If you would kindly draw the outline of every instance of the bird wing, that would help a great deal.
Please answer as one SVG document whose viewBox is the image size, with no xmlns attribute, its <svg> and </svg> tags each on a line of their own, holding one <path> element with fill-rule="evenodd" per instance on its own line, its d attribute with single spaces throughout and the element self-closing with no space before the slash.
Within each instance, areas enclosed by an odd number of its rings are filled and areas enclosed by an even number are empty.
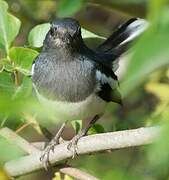
<svg viewBox="0 0 169 180">
<path fill-rule="evenodd" d="M 122 101 L 120 92 L 118 90 L 118 79 L 114 72 L 109 68 L 106 67 L 101 64 L 97 64 L 99 65 L 96 68 L 96 78 L 99 83 L 99 90 L 97 91 L 97 95 L 102 99 L 107 102 L 114 102 L 120 104 L 122 104 Z"/>
<path fill-rule="evenodd" d="M 85 50 L 84 48 L 83 53 L 87 59 L 91 60 L 94 65 L 95 65 L 96 79 L 99 85 L 99 86 L 96 90 L 97 95 L 102 99 L 107 102 L 115 102 L 121 104 L 121 96 L 118 90 L 118 78 L 115 74 L 112 68 L 112 63 L 111 61 L 107 61 L 107 59 L 104 54 L 98 53 L 97 52 L 90 49 L 86 46 L 85 45 Z M 112 59 L 112 56 L 111 57 Z"/>
<path fill-rule="evenodd" d="M 118 90 L 118 79 L 114 72 L 118 69 L 119 65 L 118 66 L 119 58 L 119 57 L 129 49 L 129 47 L 130 43 L 134 40 L 142 33 L 143 33 L 148 26 L 148 22 L 142 19 L 136 18 L 132 18 L 122 25 L 108 38 L 102 44 L 97 47 L 95 51 L 97 55 L 98 58 L 96 60 L 99 64 L 97 68 L 96 75 L 97 78 L 100 84 L 100 89 L 98 92 L 99 97 L 108 102 L 112 101 L 117 103 L 122 104 L 121 96 L 119 91 Z"/>
</svg>

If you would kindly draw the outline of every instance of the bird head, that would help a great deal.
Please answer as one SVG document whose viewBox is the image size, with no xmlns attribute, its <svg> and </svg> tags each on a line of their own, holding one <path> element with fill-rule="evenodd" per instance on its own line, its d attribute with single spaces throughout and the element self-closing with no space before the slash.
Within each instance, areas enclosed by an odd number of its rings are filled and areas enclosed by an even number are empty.
<svg viewBox="0 0 169 180">
<path fill-rule="evenodd" d="M 68 47 L 72 47 L 78 44 L 78 42 L 82 40 L 81 33 L 81 27 L 79 23 L 79 22 L 72 18 L 61 18 L 52 22 L 51 25 L 50 29 L 45 39 L 44 45 L 46 45 L 49 47 L 53 48 L 57 48 L 62 47 L 60 48 Z"/>
</svg>

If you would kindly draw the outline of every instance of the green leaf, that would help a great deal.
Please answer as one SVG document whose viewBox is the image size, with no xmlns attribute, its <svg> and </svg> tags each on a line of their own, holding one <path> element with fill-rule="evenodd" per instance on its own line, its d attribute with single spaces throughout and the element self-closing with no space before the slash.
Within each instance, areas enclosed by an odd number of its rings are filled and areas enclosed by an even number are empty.
<svg viewBox="0 0 169 180">
<path fill-rule="evenodd" d="M 83 4 L 83 1 L 81 0 L 70 0 L 72 1 L 68 0 L 64 0 L 60 1 L 60 2 L 58 10 L 57 15 L 61 17 L 66 17 L 67 15 L 67 17 L 72 15 L 76 13 L 76 12 L 80 10 Z"/>
<path fill-rule="evenodd" d="M 105 38 L 101 36 L 94 34 L 94 33 L 87 30 L 83 28 L 81 28 L 82 37 L 85 39 L 86 38 L 98 38 L 104 40 Z"/>
<path fill-rule="evenodd" d="M 0 165 L 2 165 L 7 161 L 18 158 L 19 157 L 25 153 L 17 146 L 13 143 L 9 142 L 5 139 L 0 136 L 0 155 L 1 153 L 0 160 Z"/>
<path fill-rule="evenodd" d="M 7 32 L 7 37 L 9 46 L 9 48 L 11 44 L 15 38 L 18 34 L 21 26 L 21 23 L 19 19 L 12 15 L 8 13 L 7 16 L 7 30 L 6 28 Z"/>
<path fill-rule="evenodd" d="M 4 70 L 3 63 L 2 64 L 2 60 L 1 58 L 0 65 L 0 73 Z"/>
<path fill-rule="evenodd" d="M 43 43 L 44 40 L 46 35 L 50 28 L 50 24 L 48 23 L 43 23 L 45 24 L 41 24 L 34 27 L 30 32 L 28 38 L 29 45 L 32 47 L 38 47 L 36 48 L 42 47 Z"/>
<path fill-rule="evenodd" d="M 76 134 L 78 134 L 82 129 L 82 120 L 73 120 L 75 121 L 71 121 L 71 123 L 73 127 L 73 129 L 74 129 Z"/>
<path fill-rule="evenodd" d="M 18 87 L 17 87 L 14 95 L 13 98 L 20 98 L 18 97 L 22 98 L 26 98 L 29 97 L 32 93 L 32 81 L 30 77 L 24 76 L 22 82 L 22 84 Z"/>
<path fill-rule="evenodd" d="M 0 48 L 6 51 L 5 52 L 8 56 L 9 48 L 11 45 L 11 44 L 17 35 L 19 31 L 21 24 L 20 20 L 15 17 L 7 12 L 8 8 L 7 2 L 0 0 Z"/>
<path fill-rule="evenodd" d="M 27 48 L 17 47 L 13 47 L 12 49 L 11 47 L 9 54 L 10 58 L 14 64 L 13 67 L 14 65 L 15 70 L 17 70 L 22 73 L 26 75 L 30 75 L 31 74 L 30 72 L 33 61 L 36 57 L 38 54 L 38 52 L 34 50 Z"/>
<path fill-rule="evenodd" d="M 13 72 L 15 69 L 13 65 L 12 66 L 11 61 L 6 58 L 2 59 L 3 70 L 4 69 L 9 72 Z"/>
<path fill-rule="evenodd" d="M 164 66 L 169 64 L 169 59 L 168 61 L 169 53 L 169 15 L 168 13 L 169 9 L 167 8 L 159 18 L 154 21 L 150 28 L 144 35 L 136 45 L 134 51 L 135 49 L 135 51 L 128 65 L 127 71 L 124 78 L 122 83 L 121 84 L 121 88 L 123 92 L 124 97 L 125 96 L 136 87 L 146 79 L 149 74 L 158 69 Z"/>
<path fill-rule="evenodd" d="M 82 38 L 83 36 L 84 41 L 88 47 L 95 49 L 98 45 L 102 43 L 105 38 L 96 34 L 93 33 L 83 28 L 81 28 L 82 34 Z"/>
<path fill-rule="evenodd" d="M 88 133 L 89 135 L 94 134 L 100 133 L 104 133 L 105 131 L 103 126 L 99 124 L 95 124 L 89 129 Z"/>
<path fill-rule="evenodd" d="M 5 93 L 9 93 L 9 92 L 13 93 L 15 88 L 14 85 L 13 80 L 10 74 L 6 72 L 1 72 L 0 75 L 0 94 Z"/>
</svg>

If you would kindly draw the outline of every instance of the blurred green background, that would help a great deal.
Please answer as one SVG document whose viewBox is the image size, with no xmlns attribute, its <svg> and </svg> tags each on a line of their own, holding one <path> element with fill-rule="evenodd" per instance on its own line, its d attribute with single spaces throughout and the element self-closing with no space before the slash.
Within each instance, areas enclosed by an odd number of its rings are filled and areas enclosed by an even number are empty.
<svg viewBox="0 0 169 180">
<path fill-rule="evenodd" d="M 39 106 L 32 92 L 32 86 L 30 76 L 30 70 L 32 62 L 40 50 L 43 38 L 48 28 L 48 23 L 57 17 L 74 17 L 79 21 L 83 28 L 100 36 L 107 37 L 122 23 L 132 17 L 138 17 L 147 19 L 150 23 L 149 29 L 134 43 L 129 52 L 130 55 L 124 55 L 121 60 L 120 67 L 117 73 L 120 77 L 120 89 L 123 96 L 123 108 L 117 105 L 112 103 L 108 108 L 105 115 L 98 123 L 104 127 L 104 132 L 137 128 L 144 126 L 149 126 L 158 125 L 162 126 L 162 131 L 158 141 L 151 145 L 114 151 L 110 153 L 102 153 L 94 155 L 78 157 L 77 159 L 69 161 L 69 164 L 74 166 L 104 180 L 129 180 L 133 179 L 148 180 L 165 180 L 169 179 L 169 4 L 167 0 L 82 0 L 5 0 L 7 1 L 0 0 L 0 128 L 5 127 L 9 127 L 31 142 L 45 140 L 40 131 L 36 119 L 36 114 L 43 114 L 37 118 L 45 120 L 49 128 L 54 133 L 58 129 L 50 125 L 50 120 L 49 113 L 41 113 L 44 111 Z M 0 180 L 4 180 L 8 179 L 5 175 L 2 169 L 4 163 L 9 160 L 14 159 L 22 155 L 22 151 L 12 144 L 0 137 Z M 24 180 L 52 179 L 55 175 L 42 171 L 17 179 Z M 69 140 L 73 136 L 74 130 L 70 124 L 64 132 L 64 138 Z M 95 36 L 89 33 L 89 46 L 93 47 L 98 41 L 90 42 Z M 84 36 L 88 34 L 84 29 Z"/>
</svg>

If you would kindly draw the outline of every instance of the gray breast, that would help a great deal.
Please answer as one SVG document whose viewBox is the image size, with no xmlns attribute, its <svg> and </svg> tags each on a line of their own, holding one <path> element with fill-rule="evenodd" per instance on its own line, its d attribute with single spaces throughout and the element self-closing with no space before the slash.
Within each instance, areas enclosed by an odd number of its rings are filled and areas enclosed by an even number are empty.
<svg viewBox="0 0 169 180">
<path fill-rule="evenodd" d="M 80 56 L 77 56 L 76 59 L 72 59 L 65 61 L 61 61 L 57 59 L 60 57 L 50 55 L 48 57 L 47 53 L 43 53 L 36 59 L 34 69 L 33 77 L 32 77 L 34 85 L 40 94 L 50 99 L 55 100 L 63 101 L 76 102 L 81 101 L 85 99 L 95 90 L 96 86 L 95 69 L 92 63 L 86 59 L 84 62 L 84 57 Z"/>
</svg>

